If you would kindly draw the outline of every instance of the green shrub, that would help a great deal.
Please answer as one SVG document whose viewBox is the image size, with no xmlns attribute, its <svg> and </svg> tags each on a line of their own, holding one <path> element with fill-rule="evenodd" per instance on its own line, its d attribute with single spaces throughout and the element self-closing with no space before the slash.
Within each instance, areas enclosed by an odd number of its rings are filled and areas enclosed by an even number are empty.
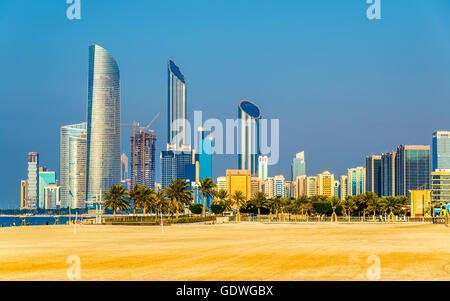
<svg viewBox="0 0 450 301">
<path fill-rule="evenodd" d="M 212 204 L 211 207 L 211 211 L 215 214 L 221 214 L 225 211 L 226 207 L 224 204 Z"/>
<path fill-rule="evenodd" d="M 201 214 L 203 209 L 203 206 L 200 204 L 194 203 L 189 206 L 189 210 L 194 214 Z"/>
</svg>

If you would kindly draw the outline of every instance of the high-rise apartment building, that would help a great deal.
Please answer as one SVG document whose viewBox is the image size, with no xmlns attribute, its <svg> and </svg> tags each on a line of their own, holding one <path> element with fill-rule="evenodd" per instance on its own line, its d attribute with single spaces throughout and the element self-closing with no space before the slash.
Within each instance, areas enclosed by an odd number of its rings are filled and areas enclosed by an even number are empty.
<svg viewBox="0 0 450 301">
<path fill-rule="evenodd" d="M 310 197 L 318 194 L 318 192 L 317 185 L 318 181 L 317 177 L 313 176 L 307 176 L 305 180 L 305 184 L 304 184 L 306 196 Z"/>
<path fill-rule="evenodd" d="M 60 203 L 60 186 L 59 186 L 55 184 L 50 184 L 45 187 L 45 195 L 44 208 L 47 209 L 57 209 L 57 205 L 61 204 Z"/>
<path fill-rule="evenodd" d="M 347 170 L 347 195 L 351 195 L 354 196 L 365 193 L 366 191 L 366 169 L 363 167 L 358 167 L 354 168 L 351 168 Z"/>
<path fill-rule="evenodd" d="M 197 160 L 194 152 L 190 151 L 186 151 L 182 152 L 169 150 L 170 151 L 162 151 L 160 155 L 161 177 L 161 186 L 163 190 L 170 184 L 172 180 L 179 179 L 185 179 L 189 178 L 190 182 L 195 181 L 195 168 L 193 174 L 186 171 L 192 170 L 185 168 L 194 165 Z"/>
<path fill-rule="evenodd" d="M 432 138 L 432 171 L 439 169 L 441 170 L 446 169 L 450 169 L 450 131 L 437 131 L 433 133 Z"/>
<path fill-rule="evenodd" d="M 347 186 L 348 177 L 346 175 L 342 175 L 340 178 L 339 183 L 340 181 L 340 192 L 339 197 L 341 200 L 345 200 L 347 196 L 347 192 L 348 190 Z"/>
<path fill-rule="evenodd" d="M 87 140 L 87 201 L 91 202 L 96 200 L 102 193 L 110 188 L 114 184 L 120 184 L 121 168 L 121 136 L 120 113 L 121 109 L 120 96 L 120 73 L 116 60 L 103 48 L 97 45 L 91 45 L 89 49 L 88 95 Z M 94 208 L 94 204 L 88 204 L 88 208 Z"/>
<path fill-rule="evenodd" d="M 27 199 L 28 203 L 28 209 L 37 209 L 39 205 L 39 154 L 36 152 L 30 152 L 28 155 L 28 195 Z"/>
<path fill-rule="evenodd" d="M 153 131 L 147 132 L 142 126 L 139 131 L 135 133 L 130 139 L 130 144 L 131 150 L 130 155 L 131 177 L 131 187 L 134 187 L 135 184 L 147 186 L 148 187 L 154 189 L 155 157 L 155 148 L 156 136 Z"/>
<path fill-rule="evenodd" d="M 266 156 L 258 156 L 258 178 L 264 181 L 267 179 L 268 175 L 268 157 Z"/>
<path fill-rule="evenodd" d="M 256 193 L 264 191 L 263 190 L 263 181 L 258 177 L 251 176 L 251 193 L 250 198 L 253 198 L 256 194 Z"/>
<path fill-rule="evenodd" d="M 173 149 L 178 150 L 188 143 L 186 134 L 187 106 L 187 99 L 186 82 L 185 77 L 178 66 L 170 59 L 168 61 L 168 143 Z"/>
<path fill-rule="evenodd" d="M 437 169 L 431 173 L 431 202 L 438 202 L 444 204 L 450 203 L 450 169 Z"/>
<path fill-rule="evenodd" d="M 226 176 L 219 176 L 221 177 L 217 177 L 217 189 L 218 191 L 223 190 L 227 191 Z"/>
<path fill-rule="evenodd" d="M 381 176 L 381 196 L 395 196 L 396 194 L 395 190 L 396 176 L 396 166 L 395 168 L 396 160 L 396 152 L 390 152 L 388 153 L 383 153 L 381 156 L 381 166 L 380 170 Z"/>
<path fill-rule="evenodd" d="M 20 208 L 21 210 L 26 209 L 28 209 L 28 180 L 21 180 L 21 184 L 20 195 L 21 195 L 20 200 Z"/>
<path fill-rule="evenodd" d="M 285 177 L 282 175 L 278 175 L 274 177 L 273 178 L 273 196 L 275 197 L 277 196 L 286 197 L 285 183 Z"/>
<path fill-rule="evenodd" d="M 297 177 L 306 175 L 306 167 L 305 162 L 304 151 L 297 153 L 291 164 L 291 178 L 293 182 Z"/>
<path fill-rule="evenodd" d="M 396 158 L 396 195 L 401 195 L 409 197 L 409 190 L 418 190 L 429 189 L 430 175 L 430 145 L 401 145 L 397 147 Z"/>
<path fill-rule="evenodd" d="M 366 157 L 366 191 L 369 192 L 373 192 L 379 196 L 380 197 L 382 196 L 381 189 L 381 155 L 370 155 Z"/>
<path fill-rule="evenodd" d="M 238 106 L 238 118 L 239 122 L 238 133 L 238 169 L 249 169 L 252 175 L 258 175 L 258 157 L 260 153 L 259 121 L 261 118 L 261 112 L 258 106 L 249 100 L 241 100 Z"/>
<path fill-rule="evenodd" d="M 61 188 L 60 195 L 61 208 L 67 208 L 70 206 L 73 208 L 85 208 L 86 193 L 87 153 L 87 138 L 86 123 L 79 123 L 70 125 L 62 126 L 60 130 L 60 184 Z"/>
<path fill-rule="evenodd" d="M 316 194 L 326 196 L 333 196 L 334 194 L 334 175 L 327 171 L 324 171 L 324 172 L 318 175 L 317 174 L 317 179 L 316 186 L 317 184 Z"/>
</svg>

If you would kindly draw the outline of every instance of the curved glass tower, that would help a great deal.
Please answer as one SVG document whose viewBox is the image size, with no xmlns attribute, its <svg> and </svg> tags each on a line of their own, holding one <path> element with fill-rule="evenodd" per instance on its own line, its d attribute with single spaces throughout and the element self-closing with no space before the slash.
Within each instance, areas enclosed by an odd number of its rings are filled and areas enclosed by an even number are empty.
<svg viewBox="0 0 450 301">
<path fill-rule="evenodd" d="M 187 112 L 186 87 L 186 83 L 185 78 L 178 66 L 170 59 L 168 61 L 168 144 L 173 146 L 171 148 L 181 149 L 182 145 L 186 144 L 186 116 Z M 173 121 L 177 121 L 176 125 Z"/>
<path fill-rule="evenodd" d="M 120 184 L 121 168 L 120 122 L 120 75 L 118 66 L 114 58 L 103 48 L 97 45 L 91 45 L 89 49 L 88 101 L 87 134 L 87 201 L 93 201 L 111 186 L 114 184 Z M 95 205 L 88 204 L 88 208 L 95 208 Z"/>
<path fill-rule="evenodd" d="M 261 118 L 261 112 L 258 106 L 249 100 L 241 100 L 238 106 L 239 132 L 238 133 L 238 169 L 245 169 L 250 170 L 252 175 L 258 174 L 258 157 L 260 153 L 259 121 Z"/>
</svg>

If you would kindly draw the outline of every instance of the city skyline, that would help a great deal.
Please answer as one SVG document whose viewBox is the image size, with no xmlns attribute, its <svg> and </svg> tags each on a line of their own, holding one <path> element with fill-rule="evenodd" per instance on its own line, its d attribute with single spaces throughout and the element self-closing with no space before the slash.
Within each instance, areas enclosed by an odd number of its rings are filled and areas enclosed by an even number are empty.
<svg viewBox="0 0 450 301">
<path fill-rule="evenodd" d="M 83 22 L 95 22 L 87 17 L 77 25 L 68 23 L 58 30 L 57 35 L 65 35 L 64 30 L 78 32 L 78 39 L 55 45 L 61 54 L 54 55 L 55 61 L 64 65 L 63 74 L 55 65 L 48 69 L 36 80 L 41 86 L 31 98 L 23 91 L 13 95 L 9 86 L 13 87 L 23 66 L 19 64 L 16 72 L 7 61 L 6 68 L 11 70 L 11 78 L 5 78 L 5 96 L 8 101 L 6 105 L 12 115 L 20 113 L 27 120 L 38 124 L 38 134 L 24 142 L 12 141 L 17 147 L 4 149 L 4 155 L 12 159 L 6 167 L 13 170 L 12 179 L 1 178 L 6 185 L 5 193 L 0 200 L 0 208 L 18 207 L 20 180 L 26 178 L 26 157 L 28 152 L 39 152 L 41 161 L 51 170 L 59 171 L 58 160 L 59 126 L 86 121 L 86 81 L 86 47 L 96 40 L 113 54 L 127 74 L 127 90 L 122 92 L 122 106 L 126 112 L 121 122 L 136 120 L 148 121 L 159 111 L 165 112 L 164 68 L 160 68 L 171 56 L 189 76 L 189 114 L 196 109 L 202 109 L 208 117 L 214 117 L 218 114 L 233 118 L 237 101 L 244 98 L 254 100 L 270 118 L 280 118 L 280 162 L 275 166 L 268 167 L 271 175 L 283 174 L 288 178 L 292 158 L 298 150 L 305 150 L 308 160 L 308 174 L 317 174 L 327 169 L 336 175 L 343 175 L 348 167 L 364 165 L 366 155 L 390 152 L 398 145 L 431 145 L 431 132 L 448 129 L 444 113 L 448 108 L 449 91 L 447 87 L 449 56 L 440 52 L 449 47 L 449 41 L 435 35 L 427 37 L 423 33 L 437 28 L 413 27 L 420 32 L 419 39 L 442 46 L 433 50 L 424 46 L 410 53 L 401 53 L 404 57 L 395 65 L 401 69 L 392 73 L 394 85 L 378 80 L 375 75 L 387 75 L 391 71 L 387 65 L 400 57 L 400 52 L 395 50 L 395 46 L 409 44 L 412 38 L 408 36 L 393 46 L 382 44 L 389 49 L 380 52 L 379 44 L 387 33 L 383 24 L 373 25 L 357 15 L 355 10 L 344 4 L 349 10 L 344 14 L 354 23 L 362 26 L 356 33 L 361 40 L 370 39 L 362 35 L 365 29 L 367 35 L 375 35 L 375 41 L 368 46 L 369 51 L 355 52 L 356 57 L 336 62 L 326 59 L 326 54 L 312 55 L 311 46 L 303 53 L 316 64 L 320 58 L 325 60 L 314 69 L 306 63 L 310 78 L 299 69 L 301 81 L 295 82 L 287 80 L 290 84 L 300 85 L 302 93 L 285 92 L 286 77 L 283 82 L 276 78 L 282 74 L 276 62 L 281 59 L 266 60 L 264 68 L 273 70 L 266 81 L 260 76 L 261 70 L 258 64 L 267 56 L 257 51 L 255 60 L 250 59 L 250 53 L 256 47 L 244 43 L 242 55 L 234 54 L 239 63 L 246 62 L 245 69 L 237 68 L 236 64 L 226 67 L 229 55 L 222 51 L 214 55 L 219 58 L 214 69 L 224 72 L 211 78 L 200 76 L 206 69 L 205 61 L 184 47 L 176 49 L 174 44 L 166 40 L 161 50 L 156 51 L 144 46 L 142 50 L 125 49 L 118 44 L 120 39 L 106 34 L 101 28 L 80 38 L 85 31 L 79 30 L 76 26 L 84 27 Z M 235 168 L 235 155 L 218 162 L 213 157 L 214 175 L 225 175 L 225 168 Z M 327 70 L 335 76 L 328 75 L 327 85 L 336 88 L 340 83 L 342 88 L 334 91 L 334 96 L 317 89 L 321 81 L 316 78 L 318 74 L 323 75 Z M 32 69 L 39 69 L 41 62 L 47 62 L 49 58 L 38 49 L 23 62 L 33 59 Z M 389 18 L 389 12 L 384 21 L 395 31 L 387 39 L 406 31 L 405 24 Z M 361 125 L 367 136 L 359 136 L 355 133 L 344 135 L 343 129 L 354 123 Z M 212 100 L 209 86 L 217 89 L 225 81 L 233 92 L 218 94 Z M 358 69 L 371 59 L 387 61 L 379 63 L 389 70 L 373 68 Z M 316 47 L 323 44 L 303 31 L 293 49 L 298 49 L 301 41 L 314 41 Z M 59 113 L 45 122 L 41 120 L 46 111 L 39 109 L 42 103 Z M 290 41 L 286 35 L 276 36 L 287 23 L 275 27 L 270 37 L 281 42 Z M 432 8 L 426 5 L 414 5 L 405 10 L 406 16 L 417 14 L 417 9 L 425 7 L 428 13 Z M 30 111 L 38 112 L 36 118 L 13 104 L 24 100 Z M 142 70 L 137 64 L 138 58 L 155 70 L 144 76 Z M 160 120 L 155 125 L 156 134 L 164 140 L 164 122 Z M 337 67 L 346 65 L 350 67 L 343 79 L 337 79 Z M 416 61 L 414 76 L 407 76 L 407 63 Z M 7 47 L 0 51 L 5 57 L 14 58 L 17 54 Z M 279 109 L 280 104 L 294 106 L 296 114 Z M 306 62 L 294 57 L 289 62 L 298 67 Z M 391 96 L 368 87 L 378 87 L 395 93 Z M 5 115 L 4 121 L 17 128 L 17 122 Z M 144 49 L 154 51 L 155 57 L 140 55 Z M 329 98 L 325 106 L 306 105 Z M 369 113 L 365 113 L 365 106 L 375 103 L 379 104 Z M 2 132 L 2 142 L 13 138 L 10 133 Z M 329 135 L 325 141 L 316 138 L 331 131 L 336 138 Z M 54 86 L 50 89 L 42 80 L 56 82 L 58 87 Z M 432 54 L 436 56 L 422 63 L 412 59 L 426 58 Z M 384 111 L 382 123 L 372 117 Z M 349 85 L 350 78 L 368 76 Z M 430 97 L 435 105 L 423 110 Z M 333 18 L 324 25 L 328 31 L 334 23 Z M 422 84 L 417 87 L 406 83 L 407 79 Z M 128 131 L 123 130 L 122 141 L 128 141 Z M 122 152 L 129 152 L 129 145 L 122 143 Z M 149 81 L 153 81 L 145 94 L 141 93 Z M 19 125 L 17 137 L 26 137 Z M 323 39 L 332 44 L 332 36 L 325 35 Z M 57 98 L 64 100 L 59 107 L 54 105 Z M 310 18 L 298 23 L 315 24 Z M 5 8 L 11 10 L 18 9 L 13 3 Z M 347 48 L 341 46 L 337 51 L 342 55 Z M 402 123 L 398 123 L 398 113 L 402 110 Z M 422 81 L 422 72 L 432 79 Z M 252 37 L 251 42 L 261 43 L 260 39 Z M 259 88 L 261 80 L 269 88 Z M 156 154 L 162 149 L 162 143 L 158 143 Z M 401 4 L 395 4 L 392 9 L 403 8 Z M 295 23 L 292 15 L 287 14 L 288 20 Z M 238 77 L 230 82 L 230 74 L 234 74 Z M 94 3 L 89 9 L 101 9 Z M 406 24 L 416 21 L 402 18 Z M 7 23 L 0 12 L 0 21 Z M 391 104 L 390 111 L 385 111 L 387 104 Z M 5 34 L 8 42 L 14 38 Z M 245 33 L 256 32 L 254 27 Z M 320 117 L 317 123 L 311 116 Z M 324 146 L 333 145 L 332 151 Z M 444 18 L 440 18 L 441 22 L 449 22 Z M 128 20 L 121 24 L 128 24 L 133 21 Z M 219 105 L 207 105 L 213 101 Z M 67 75 L 61 79 L 57 78 L 62 74 Z M 329 17 L 329 12 L 320 18 Z M 340 26 L 344 29 L 349 30 L 344 24 Z M 62 104 L 65 111 L 59 112 Z M 368 95 L 369 89 L 374 94 Z M 37 12 L 43 8 L 36 7 Z M 145 110 L 138 109 L 143 105 Z M 244 40 L 238 36 L 238 41 Z M 22 45 L 28 42 L 20 41 Z"/>
</svg>

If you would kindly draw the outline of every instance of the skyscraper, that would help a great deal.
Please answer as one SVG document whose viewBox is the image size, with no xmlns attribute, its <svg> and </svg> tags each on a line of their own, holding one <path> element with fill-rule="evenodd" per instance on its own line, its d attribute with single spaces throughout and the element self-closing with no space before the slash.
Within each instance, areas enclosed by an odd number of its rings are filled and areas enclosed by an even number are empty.
<svg viewBox="0 0 450 301">
<path fill-rule="evenodd" d="M 381 156 L 379 155 L 370 155 L 366 157 L 366 191 L 369 192 L 373 192 L 379 196 L 380 198 L 381 196 Z"/>
<path fill-rule="evenodd" d="M 127 156 L 124 152 L 121 157 L 121 182 L 123 182 L 127 180 L 128 178 L 128 167 L 129 161 Z"/>
<path fill-rule="evenodd" d="M 382 196 L 396 196 L 395 188 L 395 184 L 396 170 L 395 166 L 396 158 L 396 152 L 390 152 L 388 153 L 383 153 L 381 156 L 381 190 Z"/>
<path fill-rule="evenodd" d="M 184 144 L 188 144 L 186 134 L 187 104 L 187 95 L 185 78 L 179 67 L 170 59 L 168 61 L 168 144 L 173 146 L 177 150 L 181 148 Z"/>
<path fill-rule="evenodd" d="M 396 195 L 401 195 L 409 197 L 409 191 L 414 190 L 429 189 L 430 175 L 430 145 L 401 145 L 397 147 L 396 158 Z"/>
<path fill-rule="evenodd" d="M 258 106 L 249 100 L 241 100 L 238 106 L 238 117 L 239 121 L 238 136 L 238 169 L 249 169 L 252 175 L 258 175 L 258 169 L 257 160 L 260 153 L 259 121 L 261 118 L 261 112 Z"/>
<path fill-rule="evenodd" d="M 354 168 L 351 168 L 347 170 L 347 195 L 351 195 L 354 196 L 365 193 L 366 185 L 366 169 L 363 167 L 358 167 Z"/>
<path fill-rule="evenodd" d="M 267 179 L 268 175 L 268 157 L 266 156 L 258 156 L 258 178 L 264 181 Z"/>
<path fill-rule="evenodd" d="M 297 177 L 306 175 L 306 169 L 305 162 L 304 151 L 297 153 L 291 165 L 292 181 L 294 181 Z"/>
<path fill-rule="evenodd" d="M 340 193 L 339 197 L 341 200 L 345 200 L 346 199 L 348 190 L 347 189 L 347 179 L 348 179 L 347 175 L 342 175 L 340 178 L 339 183 L 340 181 Z"/>
<path fill-rule="evenodd" d="M 28 209 L 37 209 L 39 204 L 39 154 L 36 152 L 30 152 L 28 155 L 28 195 L 27 199 L 28 203 Z"/>
<path fill-rule="evenodd" d="M 156 136 L 153 131 L 149 132 L 142 128 L 130 138 L 131 154 L 130 158 L 131 172 L 131 187 L 134 187 L 135 184 L 144 185 L 150 188 L 154 189 L 155 156 L 155 148 Z"/>
<path fill-rule="evenodd" d="M 436 171 L 438 169 L 442 170 L 445 169 L 450 169 L 450 131 L 436 131 L 432 136 L 432 171 Z"/>
<path fill-rule="evenodd" d="M 199 179 L 204 179 L 208 177 L 212 179 L 212 141 L 211 137 L 208 132 L 201 128 L 199 130 L 199 148 L 198 152 L 199 170 Z"/>
<path fill-rule="evenodd" d="M 195 165 L 196 157 L 194 152 L 188 151 L 184 151 L 186 152 L 167 150 L 169 151 L 162 151 L 160 155 L 161 177 L 161 185 L 162 189 L 166 188 L 170 184 L 172 179 L 183 179 L 190 178 L 192 181 L 192 172 L 187 175 L 186 170 L 187 172 L 186 166 L 192 167 L 192 165 Z"/>
<path fill-rule="evenodd" d="M 75 207 L 78 208 L 84 208 L 84 204 L 86 197 L 86 163 L 87 159 L 86 154 L 86 123 L 79 123 L 70 125 L 62 126 L 60 130 L 60 181 L 61 189 L 60 194 L 61 208 L 67 208 L 73 203 L 83 207 Z M 71 190 L 73 197 L 69 195 L 69 190 Z"/>
<path fill-rule="evenodd" d="M 114 58 L 103 48 L 97 45 L 91 45 L 89 49 L 88 103 L 87 134 L 87 201 L 95 201 L 97 197 L 114 184 L 120 184 L 121 156 L 120 133 L 121 133 L 120 118 L 120 75 L 118 66 Z"/>
<path fill-rule="evenodd" d="M 273 178 L 273 196 L 277 196 L 286 197 L 285 184 L 285 177 L 282 175 L 278 175 L 274 177 Z"/>
<path fill-rule="evenodd" d="M 28 196 L 28 180 L 21 180 L 21 190 L 20 209 L 28 209 L 28 200 L 27 202 Z"/>
</svg>

